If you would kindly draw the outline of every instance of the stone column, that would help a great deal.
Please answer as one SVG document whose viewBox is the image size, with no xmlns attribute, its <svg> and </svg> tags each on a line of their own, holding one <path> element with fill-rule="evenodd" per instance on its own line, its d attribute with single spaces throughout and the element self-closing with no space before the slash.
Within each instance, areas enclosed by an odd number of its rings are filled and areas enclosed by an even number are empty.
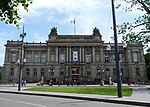
<svg viewBox="0 0 150 107">
<path fill-rule="evenodd" d="M 68 47 L 66 47 L 67 52 L 66 53 L 66 62 L 68 62 L 68 58 L 69 60 L 68 55 Z"/>
<path fill-rule="evenodd" d="M 141 48 L 140 52 L 140 56 L 141 62 L 145 62 L 144 55 L 144 50 L 143 52 Z"/>
<path fill-rule="evenodd" d="M 50 47 L 46 48 L 48 49 L 47 54 L 47 60 L 48 58 L 47 62 L 49 63 L 50 61 Z"/>
<path fill-rule="evenodd" d="M 82 59 L 84 63 L 84 47 L 82 47 L 82 52 L 83 58 Z"/>
<path fill-rule="evenodd" d="M 79 52 L 80 54 L 80 58 L 79 62 L 81 63 L 82 61 L 81 56 L 82 58 L 81 54 L 82 56 L 82 51 L 81 47 L 78 48 L 80 48 Z"/>
<path fill-rule="evenodd" d="M 32 50 L 32 61 L 30 62 L 34 62 L 34 50 Z"/>
<path fill-rule="evenodd" d="M 39 50 L 39 62 L 41 62 L 41 50 Z"/>
<path fill-rule="evenodd" d="M 103 49 L 104 48 L 100 47 L 100 62 L 103 63 L 104 61 L 104 54 Z"/>
<path fill-rule="evenodd" d="M 69 62 L 71 62 L 71 47 L 69 47 Z"/>
<path fill-rule="evenodd" d="M 92 50 L 92 55 L 93 63 L 95 63 L 95 47 L 93 45 Z"/>
<path fill-rule="evenodd" d="M 58 51 L 58 47 L 56 47 L 56 64 L 58 61 L 58 57 L 59 55 Z"/>
</svg>

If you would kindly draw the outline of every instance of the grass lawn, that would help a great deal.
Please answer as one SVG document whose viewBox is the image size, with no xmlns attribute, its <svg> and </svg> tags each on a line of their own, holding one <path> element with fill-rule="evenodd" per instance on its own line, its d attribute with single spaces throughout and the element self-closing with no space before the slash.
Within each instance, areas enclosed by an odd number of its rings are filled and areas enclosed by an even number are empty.
<svg viewBox="0 0 150 107">
<path fill-rule="evenodd" d="M 86 94 L 91 94 L 104 95 L 108 95 L 115 96 L 119 95 L 117 93 L 117 88 L 115 87 L 109 87 L 105 88 L 99 87 L 38 87 L 34 88 L 30 88 L 25 90 L 36 91 L 51 92 L 60 92 L 71 93 Z M 122 90 L 122 95 L 125 96 L 131 96 L 132 92 L 132 88 L 127 87 L 123 87 Z"/>
</svg>

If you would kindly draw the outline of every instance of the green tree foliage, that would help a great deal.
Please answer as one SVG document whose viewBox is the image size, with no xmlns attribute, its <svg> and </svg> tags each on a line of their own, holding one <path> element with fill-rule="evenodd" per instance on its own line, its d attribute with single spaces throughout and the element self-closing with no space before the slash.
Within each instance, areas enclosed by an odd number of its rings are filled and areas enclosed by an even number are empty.
<svg viewBox="0 0 150 107">
<path fill-rule="evenodd" d="M 150 42 L 150 0 L 116 0 L 117 4 L 118 3 L 122 2 L 127 4 L 126 7 L 127 8 L 124 8 L 126 12 L 133 11 L 133 10 L 142 11 L 143 15 L 142 13 L 140 16 L 135 18 L 133 22 L 125 22 L 121 25 L 117 27 L 119 27 L 119 29 L 118 33 L 122 35 L 123 35 L 123 40 L 127 42 L 140 42 L 144 44 L 146 46 L 148 46 L 148 42 Z M 118 4 L 117 8 L 121 7 L 122 4 Z"/>
<path fill-rule="evenodd" d="M 15 26 L 19 28 L 19 26 L 18 22 L 21 18 L 20 14 L 19 13 L 19 7 L 20 5 L 23 6 L 26 11 L 28 11 L 29 4 L 33 3 L 32 2 L 32 0 L 0 0 L 0 20 L 5 22 L 7 24 L 12 24 L 17 25 Z"/>
<path fill-rule="evenodd" d="M 148 54 L 145 54 L 145 59 L 147 71 L 148 78 L 150 81 L 150 53 L 146 53 Z"/>
<path fill-rule="evenodd" d="M 0 81 L 2 79 L 3 67 L 0 67 Z"/>
</svg>

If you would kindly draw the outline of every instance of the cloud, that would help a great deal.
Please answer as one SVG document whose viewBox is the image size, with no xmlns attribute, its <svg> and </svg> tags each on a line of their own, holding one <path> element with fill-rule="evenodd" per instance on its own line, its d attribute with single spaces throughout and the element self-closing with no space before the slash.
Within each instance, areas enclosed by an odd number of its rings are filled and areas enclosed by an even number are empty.
<svg viewBox="0 0 150 107">
<path fill-rule="evenodd" d="M 44 43 L 46 43 L 47 38 L 42 35 L 39 33 L 34 33 L 33 36 L 33 40 L 39 43 L 39 42 Z"/>
<path fill-rule="evenodd" d="M 92 29 L 95 27 L 99 28 L 103 36 L 104 33 L 104 39 L 108 40 L 109 37 L 113 35 L 111 30 L 110 27 L 112 27 L 112 15 L 110 18 L 111 12 L 111 4 L 110 0 L 64 0 L 44 0 L 44 2 L 41 0 L 33 0 L 33 3 L 30 5 L 28 13 L 21 9 L 21 13 L 23 17 L 23 22 L 29 23 L 33 23 L 33 21 L 38 23 L 43 22 L 44 23 L 51 22 L 49 23 L 53 26 L 59 27 L 57 26 L 63 26 L 63 28 L 66 28 L 66 26 L 71 29 L 63 29 L 67 31 L 68 30 L 72 31 L 73 28 L 71 23 L 70 23 L 75 17 L 76 19 L 76 30 L 77 34 L 92 34 Z M 116 9 L 117 24 L 120 24 L 124 22 L 125 21 L 130 21 L 132 20 L 132 16 L 136 16 L 140 14 L 136 11 L 125 13 L 123 9 L 118 9 L 117 11 Z M 122 4 L 123 7 L 127 6 L 127 4 Z"/>
<path fill-rule="evenodd" d="M 27 13 L 26 14 L 23 10 L 21 13 L 24 17 L 36 18 L 35 20 L 40 18 L 47 21 L 57 23 L 61 25 L 67 25 L 72 20 L 75 18 L 76 18 L 79 26 L 78 25 L 79 30 L 83 32 L 88 33 L 89 29 L 87 29 L 87 27 L 91 29 L 96 25 L 98 24 L 96 23 L 102 19 L 100 16 L 103 16 L 100 14 L 103 10 L 104 9 L 108 7 L 108 4 L 104 4 L 106 3 L 98 0 L 61 0 L 44 0 L 44 2 L 40 0 L 34 0 L 33 3 L 34 4 L 31 4 L 29 8 L 29 12 Z"/>
</svg>

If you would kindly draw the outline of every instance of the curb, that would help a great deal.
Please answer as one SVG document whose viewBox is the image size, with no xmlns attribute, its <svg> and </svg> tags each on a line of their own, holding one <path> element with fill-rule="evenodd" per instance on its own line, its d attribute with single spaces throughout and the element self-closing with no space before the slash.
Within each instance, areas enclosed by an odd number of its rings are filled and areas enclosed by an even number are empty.
<svg viewBox="0 0 150 107">
<path fill-rule="evenodd" d="M 15 91 L 4 91 L 0 90 L 1 93 L 10 93 L 15 94 L 30 95 L 40 96 L 53 97 L 65 98 L 72 99 L 84 100 L 91 101 L 103 102 L 112 103 L 123 104 L 128 105 L 143 106 L 150 106 L 150 103 L 146 102 L 132 101 L 119 100 L 115 100 L 100 98 L 92 98 L 84 97 L 74 96 L 60 95 L 49 94 L 43 93 L 35 93 L 25 92 L 17 91 L 19 92 Z"/>
</svg>

